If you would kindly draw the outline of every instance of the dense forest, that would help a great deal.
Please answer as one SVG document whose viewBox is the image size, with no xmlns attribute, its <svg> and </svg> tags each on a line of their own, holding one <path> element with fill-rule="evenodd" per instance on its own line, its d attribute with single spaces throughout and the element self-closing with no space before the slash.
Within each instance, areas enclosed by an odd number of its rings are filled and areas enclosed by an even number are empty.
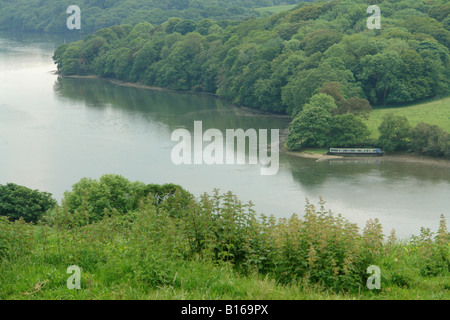
<svg viewBox="0 0 450 320">
<path fill-rule="evenodd" d="M 173 17 L 198 21 L 206 17 L 216 20 L 240 20 L 261 15 L 253 8 L 285 4 L 294 4 L 301 1 L 299 0 L 200 0 L 143 0 L 135 1 L 129 0 L 125 1 L 119 0 L 80 0 L 76 1 L 68 0 L 0 0 L 0 29 L 59 33 L 70 32 L 66 27 L 66 22 L 68 15 L 65 10 L 71 5 L 80 6 L 82 18 L 82 28 L 78 31 L 86 34 L 91 33 L 99 29 L 121 24 L 136 24 L 140 22 L 148 22 L 152 24 L 160 24 Z"/>
<path fill-rule="evenodd" d="M 403 104 L 446 95 L 449 91 L 450 77 L 450 17 L 450 3 L 441 0 L 421 1 L 375 1 L 382 10 L 382 30 L 368 30 L 367 25 L 367 2 L 360 0 L 337 0 L 298 4 L 296 8 L 268 17 L 250 19 L 236 24 L 225 24 L 206 19 L 197 22 L 173 18 L 157 26 L 146 23 L 116 26 L 100 30 L 80 41 L 60 46 L 55 52 L 54 59 L 61 73 L 67 75 L 82 75 L 91 74 L 154 86 L 213 93 L 236 104 L 250 106 L 272 112 L 290 114 L 293 119 L 288 147 L 295 149 L 314 147 L 368 145 L 385 147 L 391 151 L 411 148 L 409 131 L 400 138 L 395 132 L 387 133 L 388 139 L 375 141 L 369 137 L 364 121 L 373 106 Z M 429 138 L 440 145 L 435 155 L 450 155 L 450 136 L 438 128 L 433 128 Z M 394 139 L 406 141 L 389 141 Z"/>
</svg>

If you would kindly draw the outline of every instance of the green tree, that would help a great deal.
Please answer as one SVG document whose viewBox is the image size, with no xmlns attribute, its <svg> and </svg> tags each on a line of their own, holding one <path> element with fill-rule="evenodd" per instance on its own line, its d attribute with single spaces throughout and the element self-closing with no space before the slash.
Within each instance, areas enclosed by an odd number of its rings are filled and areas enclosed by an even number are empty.
<svg viewBox="0 0 450 320">
<path fill-rule="evenodd" d="M 130 37 L 133 38 L 141 37 L 145 39 L 146 38 L 150 37 L 151 33 L 154 29 L 153 25 L 147 22 L 141 22 L 134 26 L 131 32 L 130 33 Z"/>
<path fill-rule="evenodd" d="M 336 31 L 328 29 L 318 29 L 306 35 L 302 40 L 300 44 L 304 51 L 309 55 L 318 52 L 324 52 L 330 47 L 334 44 L 340 42 L 343 36 L 343 35 Z"/>
<path fill-rule="evenodd" d="M 370 101 L 377 104 L 385 104 L 391 102 L 402 102 L 410 100 L 408 91 L 404 90 L 406 86 L 401 83 L 401 75 L 404 69 L 404 63 L 396 51 L 388 51 L 371 56 L 367 56 L 361 60 L 362 70 L 360 78 L 363 82 L 363 88 Z"/>
<path fill-rule="evenodd" d="M 442 129 L 435 125 L 432 125 L 422 122 L 412 129 L 411 128 L 410 137 L 410 145 L 413 150 L 417 152 L 432 156 L 450 156 L 450 134 L 446 132 Z"/>
<path fill-rule="evenodd" d="M 331 81 L 333 82 L 328 82 L 324 83 L 322 87 L 319 92 L 319 93 L 323 93 L 328 95 L 334 98 L 335 103 L 339 109 L 343 106 L 346 100 L 342 93 L 342 87 L 340 83 L 336 81 Z"/>
<path fill-rule="evenodd" d="M 324 83 L 332 81 L 339 81 L 347 86 L 352 86 L 354 79 L 352 71 L 333 66 L 329 60 L 325 62 L 320 64 L 317 68 L 302 70 L 292 76 L 287 84 L 282 90 L 282 100 L 285 105 L 287 105 L 287 112 L 294 115 L 302 109 L 304 104 L 307 103 L 309 98 L 312 97 L 317 90 L 322 87 Z"/>
<path fill-rule="evenodd" d="M 426 98 L 432 96 L 432 87 L 433 85 L 432 80 L 428 73 L 425 72 L 425 62 L 423 58 L 414 50 L 408 50 L 402 53 L 401 57 L 404 63 L 405 68 L 403 74 L 403 81 L 408 90 L 412 100 L 418 100 Z"/>
<path fill-rule="evenodd" d="M 322 12 L 322 6 L 318 5 L 310 5 L 305 7 L 304 7 L 294 11 L 290 14 L 290 20 L 291 22 L 295 22 L 305 20 L 317 19 L 320 15 Z"/>
<path fill-rule="evenodd" d="M 99 180 L 88 178 L 84 178 L 72 186 L 72 190 L 64 193 L 63 203 L 68 209 L 70 213 L 80 212 L 87 213 L 89 217 L 90 222 L 98 221 L 102 219 L 106 209 L 110 212 L 114 209 L 123 214 L 132 208 L 136 201 L 133 197 L 134 190 L 144 187 L 141 185 L 133 185 L 130 181 L 123 177 L 118 175 L 104 175 Z"/>
<path fill-rule="evenodd" d="M 306 105 L 300 113 L 293 120 L 290 125 L 290 129 L 287 141 L 287 145 L 290 149 L 295 150 L 308 147 L 324 147 L 328 141 L 328 136 L 330 125 L 331 115 L 331 111 L 336 108 L 333 98 L 325 94 L 319 94 L 312 97 L 310 103 Z"/>
<path fill-rule="evenodd" d="M 407 148 L 408 144 L 409 133 L 410 127 L 408 119 L 405 117 L 400 115 L 396 115 L 392 113 L 389 113 L 384 116 L 381 124 L 378 129 L 380 133 L 379 140 L 380 145 L 387 151 L 391 151 L 404 150 Z"/>
<path fill-rule="evenodd" d="M 62 52 L 60 51 L 58 54 L 62 54 L 62 58 L 58 61 L 61 66 L 60 71 L 66 75 L 74 75 L 85 74 L 87 70 L 87 62 L 85 58 L 84 53 L 81 42 L 79 42 L 69 46 Z M 60 56 L 57 54 L 57 58 Z"/>
<path fill-rule="evenodd" d="M 439 22 L 432 18 L 426 17 L 411 16 L 402 23 L 409 31 L 414 32 L 427 34 L 431 36 L 437 40 L 445 46 L 448 47 L 450 46 L 450 31 L 445 30 L 443 26 Z"/>
<path fill-rule="evenodd" d="M 173 31 L 181 34 L 184 35 L 195 30 L 197 26 L 196 22 L 192 20 L 183 20 L 175 26 Z"/>
<path fill-rule="evenodd" d="M 329 112 L 331 113 L 338 108 L 333 98 L 326 94 L 316 94 L 311 97 L 311 98 L 308 105 L 305 106 L 305 108 L 314 107 L 320 107 L 324 108 Z"/>
<path fill-rule="evenodd" d="M 351 98 L 346 100 L 343 104 L 338 110 L 338 113 L 341 114 L 351 113 L 357 115 L 359 115 L 367 119 L 372 109 L 368 100 L 359 98 L 360 97 L 353 97 Z"/>
<path fill-rule="evenodd" d="M 159 54 L 158 50 L 154 42 L 148 41 L 135 55 L 133 62 L 133 66 L 130 73 L 131 79 L 132 81 L 136 81 L 144 78 L 146 69 L 159 59 Z"/>
<path fill-rule="evenodd" d="M 362 119 L 358 117 L 353 114 L 346 114 L 342 115 L 338 115 L 333 117 L 330 122 L 329 137 L 329 147 L 357 147 L 366 144 L 370 136 L 370 132 Z"/>
<path fill-rule="evenodd" d="M 211 28 L 215 25 L 216 25 L 214 21 L 210 19 L 203 19 L 197 23 L 196 30 L 199 33 L 204 36 L 208 35 L 210 31 Z"/>
<path fill-rule="evenodd" d="M 189 209 L 193 208 L 195 201 L 195 197 L 189 192 L 178 185 L 172 184 L 156 185 L 158 184 L 148 184 L 150 185 L 140 187 L 134 197 L 138 201 L 148 198 L 150 196 L 153 201 L 153 204 L 160 209 L 168 213 L 172 217 L 177 218 L 181 218 L 187 215 Z M 139 203 L 136 203 L 134 207 L 138 207 Z"/>
<path fill-rule="evenodd" d="M 41 192 L 37 190 L 33 190 L 26 187 L 17 185 L 12 183 L 9 183 L 5 185 L 0 185 L 0 215 L 8 217 L 11 220 L 17 220 L 22 218 L 27 222 L 32 222 L 36 223 L 39 219 L 47 210 L 51 209 L 57 205 L 57 201 L 53 199 L 51 194 L 46 192 Z"/>
</svg>

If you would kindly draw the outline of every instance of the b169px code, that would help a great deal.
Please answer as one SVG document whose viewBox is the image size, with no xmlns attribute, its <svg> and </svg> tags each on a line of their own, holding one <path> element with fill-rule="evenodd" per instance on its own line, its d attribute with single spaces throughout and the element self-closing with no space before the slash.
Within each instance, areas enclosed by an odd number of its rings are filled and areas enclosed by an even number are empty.
<svg viewBox="0 0 450 320">
<path fill-rule="evenodd" d="M 226 307 L 225 311 L 227 315 L 268 315 L 268 310 L 267 312 L 268 305 L 226 305 Z"/>
</svg>

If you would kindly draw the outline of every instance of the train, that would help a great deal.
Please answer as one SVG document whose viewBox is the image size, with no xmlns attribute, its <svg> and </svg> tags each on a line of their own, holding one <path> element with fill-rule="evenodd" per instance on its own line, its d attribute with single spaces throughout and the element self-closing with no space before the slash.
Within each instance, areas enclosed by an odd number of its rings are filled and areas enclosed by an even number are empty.
<svg viewBox="0 0 450 320">
<path fill-rule="evenodd" d="M 329 155 L 369 155 L 382 156 L 384 153 L 381 149 L 377 148 L 372 149 L 356 148 L 330 148 L 329 152 L 326 153 Z"/>
</svg>

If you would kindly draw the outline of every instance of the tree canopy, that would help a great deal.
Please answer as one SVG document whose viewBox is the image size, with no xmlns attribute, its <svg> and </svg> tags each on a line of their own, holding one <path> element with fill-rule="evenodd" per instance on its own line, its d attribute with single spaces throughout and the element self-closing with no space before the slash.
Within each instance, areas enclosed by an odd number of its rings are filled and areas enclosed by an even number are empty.
<svg viewBox="0 0 450 320">
<path fill-rule="evenodd" d="M 23 31 L 34 31 L 59 33 L 70 32 L 66 27 L 66 21 L 69 16 L 65 11 L 69 6 L 75 4 L 80 7 L 82 20 L 81 32 L 85 34 L 92 33 L 99 29 L 121 24 L 136 24 L 142 22 L 148 22 L 152 24 L 160 24 L 171 18 L 179 18 L 186 19 L 174 31 L 189 32 L 195 25 L 194 21 L 199 21 L 205 18 L 217 20 L 241 20 L 251 17 L 257 17 L 262 15 L 253 8 L 279 5 L 280 3 L 287 4 L 296 4 L 299 0 L 217 0 L 213 1 L 207 0 L 141 0 L 137 1 L 131 0 L 124 1 L 120 0 L 79 0 L 75 3 L 71 0 L 32 0 L 22 1 L 0 0 L 0 29 Z"/>
<path fill-rule="evenodd" d="M 136 25 L 129 24 L 102 29 L 86 37 L 81 41 L 59 47 L 54 57 L 60 71 L 65 74 L 91 74 L 174 89 L 210 92 L 239 104 L 276 112 L 296 115 L 326 83 L 337 82 L 343 101 L 350 100 L 341 108 L 340 113 L 369 110 L 369 105 L 355 98 L 367 100 L 372 106 L 413 102 L 449 93 L 450 59 L 448 44 L 449 30 L 441 16 L 436 14 L 436 8 L 443 5 L 439 0 L 425 1 L 419 7 L 412 1 L 400 2 L 389 0 L 378 1 L 383 17 L 382 30 L 370 30 L 364 25 L 367 18 L 366 5 L 362 0 L 340 0 L 298 4 L 297 8 L 268 17 L 247 20 L 239 23 L 225 23 L 207 19 L 200 20 L 172 18 L 157 26 L 144 21 Z M 408 5 L 428 23 L 418 20 L 405 9 Z M 416 22 L 420 29 L 409 27 Z"/>
<path fill-rule="evenodd" d="M 37 190 L 33 190 L 26 187 L 17 185 L 12 183 L 9 183 L 5 185 L 0 185 L 0 216 L 5 216 L 12 221 L 22 219 L 27 222 L 32 222 L 36 223 L 39 219 L 47 210 L 51 209 L 57 205 L 57 201 L 52 198 L 52 195 L 46 192 L 41 192 Z"/>
<path fill-rule="evenodd" d="M 330 113 L 328 127 L 332 117 L 348 114 L 366 118 L 372 107 L 410 103 L 449 94 L 450 84 L 450 66 L 448 13 L 437 13 L 448 8 L 441 0 L 409 1 L 377 0 L 383 16 L 382 30 L 369 30 L 366 25 L 368 4 L 362 0 L 342 0 L 330 1 L 320 0 L 313 3 L 300 3 L 296 8 L 267 17 L 252 18 L 239 22 L 220 22 L 209 19 L 199 20 L 172 18 L 157 26 L 144 22 L 134 25 L 127 24 L 99 30 L 80 41 L 60 46 L 55 52 L 54 59 L 60 72 L 66 75 L 95 75 L 173 89 L 213 93 L 236 104 L 249 106 L 272 112 L 289 114 L 298 125 L 306 127 L 297 132 L 292 125 L 291 145 L 298 145 L 299 141 L 293 143 L 293 136 L 307 129 L 307 121 L 312 121 L 312 114 L 301 113 L 318 93 L 330 96 L 336 107 L 320 114 Z M 333 120 L 336 127 L 352 122 L 365 133 L 356 117 L 348 116 Z M 316 137 L 319 145 L 326 145 L 321 138 Z M 295 118 L 301 114 L 302 122 Z"/>
</svg>

